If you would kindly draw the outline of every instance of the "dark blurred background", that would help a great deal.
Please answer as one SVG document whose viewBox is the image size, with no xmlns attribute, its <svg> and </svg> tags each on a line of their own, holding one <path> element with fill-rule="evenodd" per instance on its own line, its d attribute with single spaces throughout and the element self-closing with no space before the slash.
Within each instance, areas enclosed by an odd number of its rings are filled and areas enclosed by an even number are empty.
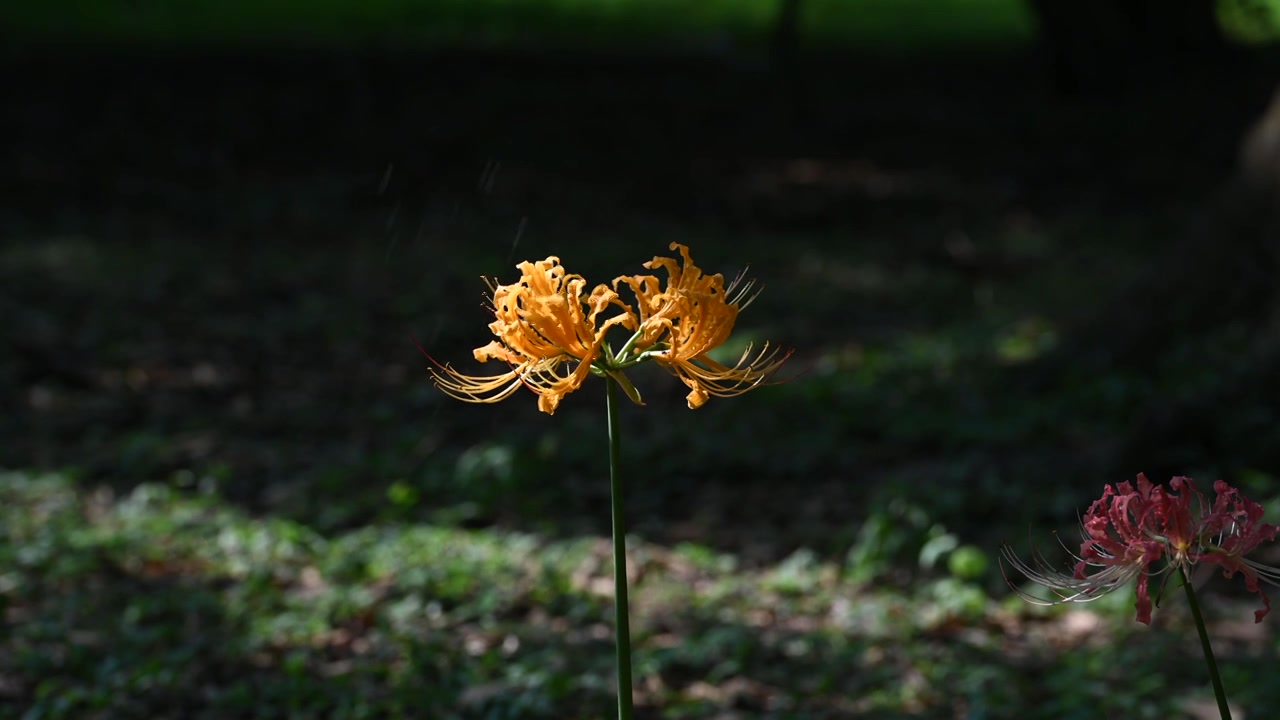
<svg viewBox="0 0 1280 720">
<path fill-rule="evenodd" d="M 12 511 L 38 517 L 30 477 L 55 472 L 80 521 L 149 487 L 218 504 L 248 522 L 284 522 L 327 543 L 382 527 L 439 527 L 500 537 L 523 532 L 550 543 L 608 535 L 602 389 L 589 383 L 548 419 L 527 393 L 490 407 L 457 404 L 434 389 L 411 335 L 435 356 L 479 373 L 469 351 L 488 342 L 481 276 L 511 281 L 515 263 L 553 255 L 594 283 L 634 271 L 673 242 L 688 244 L 701 267 L 730 276 L 749 266 L 765 290 L 739 320 L 735 343 L 773 341 L 796 349 L 782 384 L 688 412 L 679 383 L 657 371 L 636 374 L 648 406 L 624 409 L 630 520 L 638 541 L 731 557 L 742 572 L 764 572 L 797 556 L 865 583 L 911 591 L 932 576 L 922 556 L 963 545 L 992 561 L 999 543 L 1070 524 L 1106 482 L 1191 473 L 1206 490 L 1220 476 L 1268 503 L 1280 497 L 1280 330 L 1275 282 L 1280 241 L 1280 131 L 1276 7 L 1264 0 L 703 0 L 469 0 L 82 3 L 52 0 L 4 7 L 0 188 L 0 459 Z M 462 658 L 430 696 L 466 716 L 540 716 Z M 52 707 L 50 697 L 107 691 L 96 660 L 41 695 L 46 666 L 9 666 L 5 707 Z M 778 716 L 844 717 L 871 712 L 827 702 L 822 686 Z M 660 674 L 645 708 L 669 711 L 690 682 Z M 11 582 L 10 604 L 40 616 L 45 584 Z M 586 689 L 546 694 L 549 717 L 570 717 Z M 954 706 L 915 700 L 885 713 L 957 716 Z M 731 692 L 692 706 L 690 717 L 710 717 L 742 700 Z M 120 584 L 93 561 L 67 582 Z M 967 579 L 996 599 L 1007 590 L 996 570 Z M 224 707 L 157 703 L 110 716 Z M 441 658 L 469 642 L 448 625 Z M 197 672 L 191 682 L 226 689 L 228 681 Z M 32 538 L 8 537 L 15 564 Z M 126 552 L 106 563 L 136 577 Z M 669 631 L 688 640 L 715 624 Z"/>
</svg>

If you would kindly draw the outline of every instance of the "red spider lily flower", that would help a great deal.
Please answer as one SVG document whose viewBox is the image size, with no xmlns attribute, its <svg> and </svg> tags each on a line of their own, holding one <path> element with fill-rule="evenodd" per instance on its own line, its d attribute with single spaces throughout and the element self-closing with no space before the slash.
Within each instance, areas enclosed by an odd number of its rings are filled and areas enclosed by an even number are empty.
<svg viewBox="0 0 1280 720">
<path fill-rule="evenodd" d="M 1280 570 L 1243 557 L 1263 543 L 1274 541 L 1280 527 L 1262 521 L 1263 509 L 1259 504 L 1241 495 L 1238 490 L 1219 480 L 1214 484 L 1217 497 L 1212 513 L 1205 518 L 1201 533 L 1207 538 L 1200 555 L 1202 561 L 1222 565 L 1224 577 L 1230 579 L 1237 571 L 1244 575 L 1249 592 L 1257 592 L 1264 602 L 1264 608 L 1255 612 L 1255 622 L 1260 622 L 1270 610 L 1269 598 L 1259 585 L 1260 580 L 1272 585 L 1280 585 Z"/>
<path fill-rule="evenodd" d="M 1149 579 L 1178 569 L 1189 575 L 1192 568 L 1201 561 L 1219 564 L 1228 578 L 1239 572 L 1244 575 L 1248 589 L 1259 594 L 1265 607 L 1254 614 L 1258 622 L 1269 612 L 1270 602 L 1259 581 L 1280 586 L 1280 571 L 1243 557 L 1263 542 L 1274 540 L 1280 527 L 1262 522 L 1263 508 L 1221 480 L 1216 483 L 1217 502 L 1210 508 L 1190 477 L 1174 477 L 1166 488 L 1154 485 L 1142 474 L 1137 475 L 1137 488 L 1127 482 L 1106 486 L 1102 497 L 1094 502 L 1081 522 L 1083 539 L 1072 574 L 1057 571 L 1033 551 L 1031 563 L 1024 562 L 1007 547 L 1003 551 L 1004 560 L 1030 580 L 1048 589 L 1056 599 L 1039 598 L 1014 587 L 1019 596 L 1035 604 L 1048 605 L 1096 600 L 1137 578 L 1136 607 L 1138 622 L 1150 624 L 1152 605 L 1149 589 Z"/>
</svg>

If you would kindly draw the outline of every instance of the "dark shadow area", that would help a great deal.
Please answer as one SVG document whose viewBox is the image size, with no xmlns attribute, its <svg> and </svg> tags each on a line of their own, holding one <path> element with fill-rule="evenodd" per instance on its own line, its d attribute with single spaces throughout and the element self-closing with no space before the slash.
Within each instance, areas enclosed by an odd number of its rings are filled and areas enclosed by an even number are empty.
<svg viewBox="0 0 1280 720">
<path fill-rule="evenodd" d="M 648 405 L 623 409 L 632 532 L 658 548 L 692 544 L 761 572 L 805 549 L 874 587 L 924 583 L 920 549 L 941 535 L 987 549 L 1040 528 L 1068 527 L 1104 484 L 1146 473 L 1229 479 L 1262 501 L 1280 496 L 1280 339 L 1275 291 L 1277 223 L 1265 159 L 1280 133 L 1280 109 L 1268 110 L 1280 61 L 1270 49 L 1240 50 L 1220 65 L 1184 73 L 1140 65 L 1116 88 L 1059 90 L 1040 50 L 905 55 L 788 50 L 785 65 L 753 53 L 354 52 L 202 52 L 30 47 L 8 54 L 0 83 L 0 318 L 0 468 L 64 471 L 87 494 L 158 484 L 222 501 L 253 518 L 287 521 L 329 543 L 387 525 L 521 533 L 564 542 L 609 533 L 603 385 L 590 382 L 547 418 L 526 392 L 491 407 L 458 404 L 433 388 L 414 338 L 434 356 L 472 371 L 471 350 L 489 342 L 482 276 L 510 282 L 517 262 L 554 255 L 593 283 L 631 272 L 680 241 L 706 271 L 756 276 L 764 291 L 739 319 L 735 338 L 796 348 L 781 384 L 689 412 L 679 382 L 647 366 L 633 376 Z M 358 695 L 409 714 L 449 699 L 476 717 L 512 701 L 520 717 L 554 717 L 572 701 L 609 712 L 608 635 L 592 634 L 609 600 L 574 581 L 546 597 L 525 586 L 515 609 L 482 607 L 469 622 L 353 645 L 388 621 L 389 605 L 339 598 L 323 621 L 348 630 L 342 637 L 305 632 L 277 653 L 212 639 L 253 635 L 254 608 L 233 619 L 226 588 L 182 583 L 183 568 L 114 567 L 110 552 L 67 584 L 27 590 L 21 601 L 84 625 L 186 627 L 179 639 L 87 634 L 58 672 L 96 674 L 103 644 L 135 643 L 138 663 L 196 657 L 209 678 L 265 678 L 280 711 L 322 714 Z M 904 656 L 859 632 L 894 619 L 802 621 L 725 619 L 711 606 L 646 618 L 639 656 L 650 698 L 681 697 L 693 718 L 727 706 L 748 714 L 889 717 L 905 706 L 932 718 L 1048 700 L 1034 678 L 1086 678 L 1108 662 L 1105 649 L 1035 661 L 1019 619 L 984 620 L 975 638 L 962 611 L 944 611 Z M 504 675 L 508 629 L 531 667 L 555 666 L 549 681 Z M 395 600 L 474 592 L 423 585 L 386 572 Z M 0 683 L 0 702 L 28 704 L 47 692 L 27 681 L 45 671 L 30 665 L 16 691 Z M 101 599 L 93 614 L 36 601 L 43 592 Z M 140 716 L 186 707 L 161 695 L 118 712 Z M 1254 648 L 1244 639 L 1223 653 L 1243 677 Z M 1153 663 L 1177 640 L 1161 634 L 1134 662 Z M 44 650 L 28 636 L 9 663 L 37 662 Z M 306 579 L 243 578 L 306 594 Z M 1165 680 L 1172 685 L 1198 671 L 1192 657 Z M 991 571 L 973 586 L 1003 593 L 1004 581 Z M 1046 648 L 1076 648 L 1074 636 L 1042 639 Z M 955 678 L 945 669 L 969 665 L 991 670 Z M 373 593 L 384 578 L 369 572 L 357 589 Z M 601 685 L 553 685 L 579 675 Z M 590 652 L 565 651 L 566 632 Z M 819 601 L 840 607 L 836 584 Z M 217 696 L 236 712 L 234 688 Z M 1269 690 L 1245 698 L 1261 708 Z"/>
<path fill-rule="evenodd" d="M 565 534 L 603 529 L 601 469 L 599 399 L 584 390 L 554 419 L 536 418 L 529 398 L 472 409 L 433 392 L 409 336 L 415 334 L 439 357 L 465 360 L 486 338 L 480 275 L 507 277 L 516 261 L 554 254 L 592 278 L 631 272 L 674 240 L 692 245 L 702 266 L 732 274 L 747 263 L 768 288 L 741 322 L 744 333 L 796 347 L 797 382 L 689 414 L 669 378 L 646 378 L 652 407 L 632 415 L 628 450 L 649 473 L 635 489 L 638 525 L 657 538 L 685 526 L 694 537 L 773 524 L 746 507 L 771 508 L 785 525 L 815 502 L 838 525 L 887 477 L 923 475 L 1017 487 L 1028 467 L 1059 467 L 1061 480 L 1166 467 L 1271 470 L 1275 457 L 1192 446 L 1117 459 L 1115 448 L 1145 433 L 1144 407 L 1166 393 L 1158 362 L 1083 363 L 1123 342 L 1153 309 L 1126 317 L 1108 310 L 1157 261 L 1173 248 L 1211 248 L 1231 219 L 1213 215 L 1234 175 L 1239 140 L 1266 103 L 1270 62 L 1262 57 L 1225 79 L 1156 81 L 1121 99 L 1059 99 L 1027 56 L 810 58 L 808 112 L 793 114 L 769 71 L 702 59 L 529 55 L 163 55 L 28 53 L 10 66 L 4 300 L 10 320 L 5 465 L 76 468 L 84 481 L 130 485 L 191 468 L 217 476 L 227 497 L 331 529 L 379 517 L 390 482 L 414 485 L 425 510 L 465 501 L 493 478 L 482 473 L 456 489 L 459 463 L 493 445 L 520 477 L 501 493 L 502 509 L 481 502 L 472 523 L 511 523 Z M 1157 328 L 1160 352 L 1226 328 L 1231 318 L 1205 311 L 1206 322 Z M 1212 284 L 1237 279 L 1226 262 L 1193 297 L 1217 297 Z M 1121 338 L 1093 342 L 1100 312 L 1115 322 Z M 1071 350 L 1067 363 L 1038 359 L 1047 342 Z M 673 517 L 667 508 L 683 508 L 705 519 Z"/>
</svg>

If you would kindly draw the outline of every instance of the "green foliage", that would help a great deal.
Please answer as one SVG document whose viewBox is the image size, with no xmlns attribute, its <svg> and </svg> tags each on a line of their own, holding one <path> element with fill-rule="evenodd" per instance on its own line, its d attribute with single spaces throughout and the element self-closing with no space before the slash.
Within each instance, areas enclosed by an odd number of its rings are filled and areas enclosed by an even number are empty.
<svg viewBox="0 0 1280 720">
<path fill-rule="evenodd" d="M 849 577 L 856 581 L 864 582 L 872 580 L 891 570 L 901 567 L 903 560 L 915 557 L 922 568 L 933 569 L 941 558 L 957 546 L 956 537 L 946 531 L 944 527 L 930 519 L 928 511 L 903 497 L 893 497 L 887 501 L 882 509 L 873 510 L 863 522 L 857 541 L 850 550 L 846 561 Z"/>
<path fill-rule="evenodd" d="M 967 580 L 972 580 L 980 578 L 985 575 L 989 568 L 990 564 L 987 553 L 980 548 L 972 545 L 965 545 L 957 548 L 948 556 L 947 565 L 949 572 L 958 579 Z"/>
<path fill-rule="evenodd" d="M 326 539 L 293 522 L 247 516 L 210 497 L 144 484 L 123 498 L 83 492 L 61 475 L 0 474 L 0 592 L 7 616 L 0 666 L 9 682 L 0 712 L 29 718 L 138 717 L 178 712 L 191 717 L 340 717 L 551 718 L 599 716 L 610 712 L 612 650 L 602 620 L 609 613 L 607 548 L 593 541 L 550 541 L 520 534 L 420 525 L 375 525 Z M 635 587 L 638 677 L 657 683 L 645 702 L 676 718 L 714 717 L 728 702 L 764 717 L 827 717 L 857 707 L 861 713 L 951 718 L 958 706 L 993 716 L 1060 718 L 1124 712 L 1136 717 L 1164 717 L 1200 693 L 1169 692 L 1181 679 L 1199 677 L 1193 652 L 1174 649 L 1179 630 L 1155 631 L 1150 641 L 1126 642 L 1128 617 L 1114 619 L 1115 642 L 1076 645 L 1070 652 L 1036 651 L 1033 668 L 998 653 L 1001 616 L 984 589 L 958 577 L 934 579 L 908 591 L 875 590 L 843 580 L 811 552 L 800 551 L 775 566 L 744 572 L 729 557 L 689 543 L 674 552 L 632 541 L 646 571 Z M 1252 679 L 1260 665 L 1226 660 L 1229 683 L 1260 688 L 1240 695 L 1246 704 L 1271 700 Z M 1027 638 L 1033 643 L 1074 643 L 1069 616 L 1058 613 Z M 963 641 L 937 644 L 929 638 L 959 625 L 967 628 Z M 975 547 L 959 546 L 948 557 L 984 557 Z M 895 515 L 924 526 L 919 513 L 900 507 Z"/>
</svg>

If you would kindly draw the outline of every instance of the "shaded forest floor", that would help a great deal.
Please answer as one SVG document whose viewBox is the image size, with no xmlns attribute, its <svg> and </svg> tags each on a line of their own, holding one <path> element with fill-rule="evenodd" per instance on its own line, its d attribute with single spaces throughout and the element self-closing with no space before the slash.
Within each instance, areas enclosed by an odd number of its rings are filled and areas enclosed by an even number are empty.
<svg viewBox="0 0 1280 720">
<path fill-rule="evenodd" d="M 646 717 L 1050 717 L 1194 714 L 1203 684 L 1183 607 L 1172 602 L 1151 631 L 1134 624 L 1126 599 L 1086 612 L 1033 613 L 1010 595 L 994 563 L 999 544 L 1067 529 L 1102 486 L 1143 470 L 1228 478 L 1263 500 L 1280 497 L 1274 403 L 1266 396 L 1216 413 L 1210 430 L 1169 441 L 1143 434 L 1167 398 L 1193 394 L 1252 343 L 1251 327 L 1230 324 L 1166 341 L 1144 368 L 1108 367 L 1105 347 L 1061 368 L 1074 331 L 1101 322 L 1145 268 L 1193 228 L 1213 227 L 1240 139 L 1272 90 L 1260 68 L 1229 79 L 1152 79 L 1141 91 L 1078 100 L 1052 97 L 1028 56 L 829 60 L 788 78 L 743 57 L 155 56 L 104 53 L 15 57 L 3 86 L 6 202 L 0 209 L 0 310 L 8 327 L 0 367 L 0 457 L 0 593 L 6 612 L 0 706 L 56 717 L 598 717 L 610 712 L 611 665 L 602 399 L 588 386 L 547 419 L 521 394 L 499 406 L 461 406 L 432 389 L 411 334 L 438 356 L 462 361 L 487 340 L 479 275 L 510 279 L 515 262 L 555 255 L 591 280 L 633 271 L 672 242 L 688 243 L 702 268 L 731 275 L 748 265 L 765 290 L 739 321 L 738 336 L 795 346 L 795 381 L 688 412 L 680 385 L 659 373 L 638 375 L 648 406 L 624 410 L 624 451 L 637 468 L 627 502 L 635 540 L 638 675 Z M 1246 624 L 1251 602 L 1219 582 L 1209 594 L 1234 696 L 1247 709 L 1275 705 L 1262 667 L 1278 658 L 1270 626 Z"/>
</svg>

